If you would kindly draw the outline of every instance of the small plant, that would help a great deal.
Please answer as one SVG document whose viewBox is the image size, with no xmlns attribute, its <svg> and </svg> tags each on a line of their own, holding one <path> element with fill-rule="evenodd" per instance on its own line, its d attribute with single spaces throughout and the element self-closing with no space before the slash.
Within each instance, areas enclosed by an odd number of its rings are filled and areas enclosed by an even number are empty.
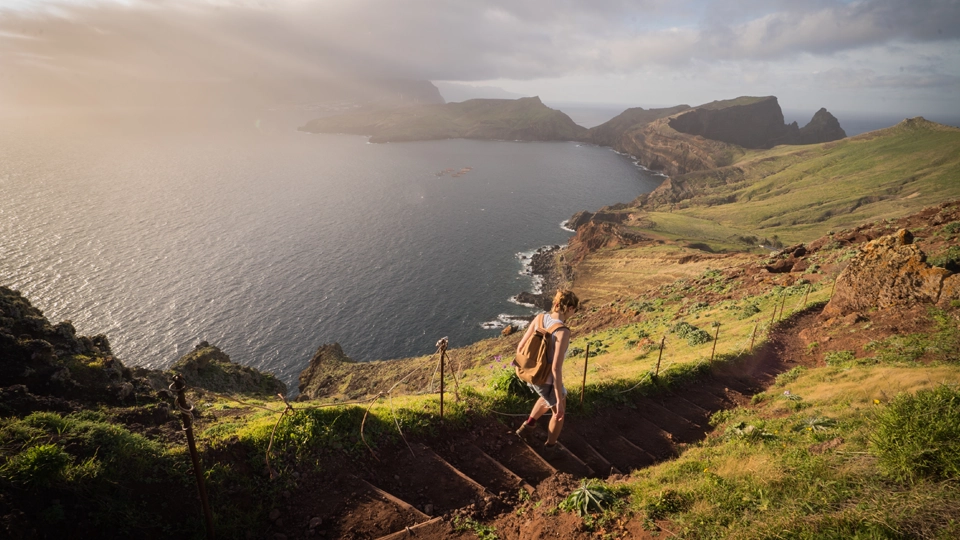
<svg viewBox="0 0 960 540">
<path fill-rule="evenodd" d="M 952 235 L 960 233 L 960 221 L 955 221 L 957 222 L 952 222 L 944 226 L 942 230 L 945 233 Z"/>
<path fill-rule="evenodd" d="M 880 468 L 896 480 L 913 482 L 922 478 L 947 479 L 960 477 L 960 391 L 955 387 L 943 385 L 935 389 L 918 391 L 915 395 L 900 394 L 876 415 L 875 430 L 870 441 L 877 455 Z"/>
<path fill-rule="evenodd" d="M 830 366 L 838 366 L 851 363 L 855 360 L 854 352 L 846 350 L 842 350 L 840 351 L 836 351 L 830 352 L 825 355 L 825 363 Z"/>
<path fill-rule="evenodd" d="M 614 495 L 609 489 L 602 485 L 598 484 L 589 484 L 586 480 L 582 480 L 580 486 L 564 499 L 558 506 L 562 510 L 575 513 L 581 517 L 588 515 L 591 511 L 602 512 L 611 507 L 617 498 Z"/>
<path fill-rule="evenodd" d="M 828 417 L 820 417 L 818 416 L 807 420 L 800 428 L 808 431 L 819 432 L 824 432 L 836 427 L 837 423 L 836 420 Z"/>
<path fill-rule="evenodd" d="M 665 490 L 644 504 L 644 509 L 649 520 L 658 520 L 666 518 L 669 515 L 687 510 L 692 504 L 691 498 L 684 494 L 674 490 Z"/>
<path fill-rule="evenodd" d="M 454 530 L 458 532 L 464 532 L 472 530 L 480 540 L 498 540 L 495 527 L 484 525 L 473 519 L 458 516 L 453 520 Z"/>
<path fill-rule="evenodd" d="M 775 438 L 775 435 L 762 428 L 744 422 L 740 422 L 727 428 L 725 435 L 728 439 L 741 439 L 749 441 L 767 440 Z"/>
<path fill-rule="evenodd" d="M 775 380 L 775 385 L 781 387 L 789 383 L 797 380 L 806 370 L 806 368 L 802 366 L 797 366 L 788 371 L 777 376 Z"/>
</svg>

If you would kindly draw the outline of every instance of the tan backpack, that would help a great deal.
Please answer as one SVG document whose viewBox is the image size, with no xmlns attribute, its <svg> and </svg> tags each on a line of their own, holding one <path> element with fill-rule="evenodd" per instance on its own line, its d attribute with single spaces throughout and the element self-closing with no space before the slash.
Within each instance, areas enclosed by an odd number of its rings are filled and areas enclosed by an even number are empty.
<svg viewBox="0 0 960 540">
<path fill-rule="evenodd" d="M 552 334 L 565 326 L 560 322 L 555 323 L 548 328 L 543 329 L 543 320 L 546 314 L 542 314 L 530 324 L 536 323 L 537 327 L 516 357 L 513 363 L 518 377 L 523 381 L 539 385 L 543 385 L 549 377 L 553 360 L 547 357 L 548 348 Z"/>
</svg>

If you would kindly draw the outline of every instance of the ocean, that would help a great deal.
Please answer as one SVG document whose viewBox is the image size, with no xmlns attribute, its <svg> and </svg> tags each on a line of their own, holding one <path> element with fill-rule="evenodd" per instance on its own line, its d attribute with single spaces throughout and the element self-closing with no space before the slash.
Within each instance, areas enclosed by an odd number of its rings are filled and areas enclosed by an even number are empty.
<svg viewBox="0 0 960 540">
<path fill-rule="evenodd" d="M 6 116 L 0 124 L 0 284 L 20 291 L 53 322 L 70 319 L 82 335 L 107 334 L 117 357 L 127 364 L 163 369 L 204 340 L 221 347 L 236 362 L 272 372 L 292 388 L 318 346 L 339 341 L 347 355 L 362 361 L 430 354 L 439 338 L 448 337 L 453 348 L 499 334 L 502 325 L 534 311 L 511 301 L 512 296 L 535 285 L 524 269 L 524 257 L 543 245 L 564 244 L 572 234 L 560 225 L 576 211 L 627 201 L 654 188 L 663 180 L 609 149 L 568 142 L 544 143 L 456 140 L 371 145 L 363 136 L 301 134 L 295 128 L 315 116 L 309 111 L 288 110 L 211 114 L 120 112 L 94 114 L 74 111 Z"/>
</svg>

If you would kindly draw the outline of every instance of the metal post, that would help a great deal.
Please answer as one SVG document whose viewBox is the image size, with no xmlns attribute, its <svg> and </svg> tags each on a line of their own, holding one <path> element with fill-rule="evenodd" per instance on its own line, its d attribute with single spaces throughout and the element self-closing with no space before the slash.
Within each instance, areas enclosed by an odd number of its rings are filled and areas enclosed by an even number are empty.
<svg viewBox="0 0 960 540">
<path fill-rule="evenodd" d="M 715 351 L 719 333 L 720 324 L 718 321 L 713 346 L 710 361 L 711 363 L 714 359 Z"/>
<path fill-rule="evenodd" d="M 174 374 L 173 381 L 170 387 L 177 392 L 177 402 L 187 439 L 194 470 L 198 490 L 205 518 L 207 537 L 211 540 L 215 538 L 213 526 L 212 515 L 208 501 L 201 467 L 194 437 L 192 425 L 192 406 L 188 406 L 185 397 L 185 383 L 181 374 Z"/>
<path fill-rule="evenodd" d="M 662 338 L 659 351 L 657 364 L 656 368 L 655 377 L 659 377 L 659 371 L 661 363 L 662 353 L 664 346 L 665 338 L 665 334 Z"/>
<path fill-rule="evenodd" d="M 750 347 L 750 352 L 751 354 L 753 350 L 756 333 L 759 323 L 760 322 L 757 322 L 754 328 L 751 336 Z"/>
<path fill-rule="evenodd" d="M 780 308 L 780 315 L 778 319 L 778 321 L 782 319 L 785 302 L 786 298 L 786 294 L 782 294 L 782 300 Z"/>
<path fill-rule="evenodd" d="M 811 286 L 809 284 L 806 288 L 805 297 L 804 295 L 803 305 L 802 309 L 805 309 L 807 305 L 807 300 L 810 290 Z"/>
<path fill-rule="evenodd" d="M 777 313 L 777 307 L 775 303 L 774 302 L 773 311 L 769 325 L 772 329 L 772 327 L 775 321 Z"/>
<path fill-rule="evenodd" d="M 585 389 L 585 384 L 586 380 L 587 370 L 590 348 L 590 343 L 587 343 L 585 355 L 585 361 L 583 373 L 583 380 L 581 389 L 580 404 L 581 409 L 583 404 Z"/>
</svg>

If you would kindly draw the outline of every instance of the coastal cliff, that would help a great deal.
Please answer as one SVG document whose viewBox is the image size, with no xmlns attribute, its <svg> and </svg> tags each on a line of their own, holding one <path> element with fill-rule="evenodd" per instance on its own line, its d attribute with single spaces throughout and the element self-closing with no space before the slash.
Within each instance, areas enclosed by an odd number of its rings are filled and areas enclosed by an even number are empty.
<svg viewBox="0 0 960 540">
<path fill-rule="evenodd" d="M 373 111 L 362 111 L 312 120 L 298 130 L 314 133 L 341 133 L 370 136 L 370 142 L 394 142 L 458 138 L 494 140 L 553 141 L 581 140 L 588 130 L 576 124 L 565 113 L 546 107 L 537 96 L 514 100 L 492 99 L 476 99 L 463 102 Z"/>
<path fill-rule="evenodd" d="M 596 144 L 606 145 L 636 158 L 643 166 L 674 176 L 696 171 L 710 170 L 729 165 L 744 154 L 744 149 L 764 149 L 783 144 L 810 144 L 838 140 L 846 136 L 838 121 L 825 109 L 820 109 L 806 126 L 800 128 L 796 123 L 786 124 L 776 96 L 762 97 L 741 97 L 731 100 L 716 101 L 692 108 L 684 105 L 666 109 L 630 109 L 606 123 L 591 129 L 586 139 Z"/>
</svg>

